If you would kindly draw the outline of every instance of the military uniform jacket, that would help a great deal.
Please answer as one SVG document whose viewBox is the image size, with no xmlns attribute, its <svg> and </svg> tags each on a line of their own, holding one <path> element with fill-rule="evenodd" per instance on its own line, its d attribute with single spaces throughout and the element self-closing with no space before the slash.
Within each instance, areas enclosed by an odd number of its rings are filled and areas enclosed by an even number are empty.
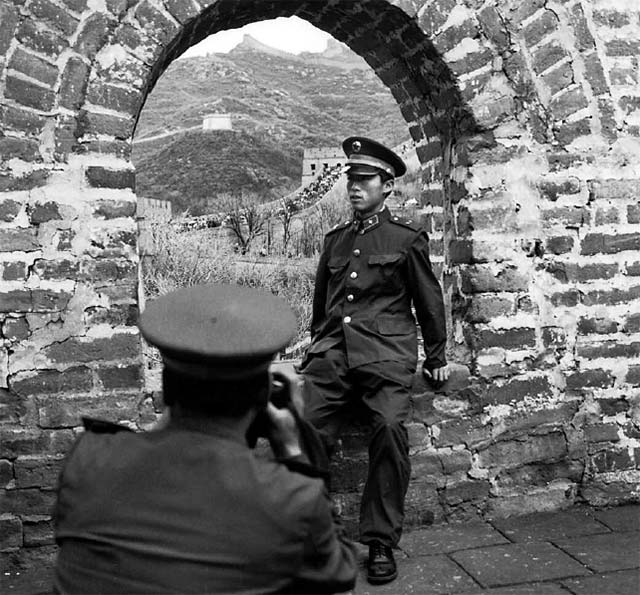
<svg viewBox="0 0 640 595">
<path fill-rule="evenodd" d="M 60 546 L 54 583 L 58 593 L 192 593 L 259 594 L 279 592 L 308 593 L 330 593 L 348 591 L 355 583 L 357 565 L 352 544 L 343 539 L 334 522 L 324 481 L 291 471 L 283 464 L 256 457 L 251 449 L 220 432 L 219 436 L 170 426 L 153 432 L 83 433 L 70 454 L 61 475 L 56 512 L 56 540 Z"/>
<path fill-rule="evenodd" d="M 350 367 L 390 360 L 405 363 L 411 371 L 415 371 L 417 360 L 417 330 L 412 308 L 412 303 L 423 335 L 426 358 L 424 364 L 429 369 L 445 365 L 446 330 L 442 292 L 438 281 L 433 272 L 429 257 L 429 240 L 425 230 L 414 222 L 393 216 L 386 208 L 361 222 L 355 219 L 339 225 L 326 235 L 317 271 L 311 327 L 312 342 L 307 354 L 322 353 L 338 345 L 343 345 Z"/>
</svg>

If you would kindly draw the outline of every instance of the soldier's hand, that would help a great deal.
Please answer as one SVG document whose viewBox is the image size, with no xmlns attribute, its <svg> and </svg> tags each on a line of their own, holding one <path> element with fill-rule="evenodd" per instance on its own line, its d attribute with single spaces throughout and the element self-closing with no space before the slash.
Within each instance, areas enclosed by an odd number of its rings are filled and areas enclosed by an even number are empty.
<svg viewBox="0 0 640 595">
<path fill-rule="evenodd" d="M 301 417 L 303 416 L 304 407 L 303 386 L 303 378 L 296 370 L 293 364 L 288 362 L 284 363 L 276 362 L 272 362 L 270 369 L 273 377 L 283 383 L 289 392 L 290 402 Z"/>
<path fill-rule="evenodd" d="M 447 381 L 449 377 L 450 371 L 448 365 L 440 367 L 429 370 L 427 368 L 423 368 L 423 373 L 425 377 L 436 385 L 440 385 Z"/>
<path fill-rule="evenodd" d="M 267 432 L 267 438 L 276 457 L 283 458 L 298 456 L 302 453 L 298 432 L 296 420 L 290 410 L 286 408 L 277 408 L 270 401 L 267 405 L 266 413 L 269 421 Z"/>
</svg>

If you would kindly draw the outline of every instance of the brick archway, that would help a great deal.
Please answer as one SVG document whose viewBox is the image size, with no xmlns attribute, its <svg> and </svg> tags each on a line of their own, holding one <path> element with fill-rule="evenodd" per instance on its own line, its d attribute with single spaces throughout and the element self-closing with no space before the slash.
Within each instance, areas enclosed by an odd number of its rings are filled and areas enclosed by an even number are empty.
<svg viewBox="0 0 640 595">
<path fill-rule="evenodd" d="M 0 245 L 2 252 L 0 295 L 0 434 L 0 485 L 9 514 L 0 519 L 1 551 L 50 544 L 49 513 L 59 461 L 73 439 L 79 414 L 87 413 L 144 426 L 155 418 L 150 397 L 141 398 L 140 347 L 136 329 L 137 279 L 134 173 L 130 161 L 131 140 L 144 98 L 167 65 L 188 47 L 212 33 L 262 19 L 296 15 L 327 31 L 362 56 L 393 92 L 417 147 L 423 170 L 423 202 L 443 266 L 445 291 L 452 307 L 450 354 L 466 366 L 452 390 L 435 396 L 424 388 L 416 397 L 416 416 L 411 427 L 416 474 L 410 492 L 411 522 L 420 522 L 426 509 L 449 518 L 563 507 L 580 498 L 595 502 L 618 502 L 638 498 L 638 403 L 640 336 L 637 308 L 640 298 L 640 235 L 634 227 L 638 222 L 638 121 L 637 62 L 633 62 L 640 36 L 629 29 L 639 18 L 637 8 L 623 8 L 604 14 L 589 0 L 547 3 L 506 0 L 480 6 L 465 0 L 217 0 L 106 0 L 98 5 L 84 0 L 0 1 Z"/>
</svg>

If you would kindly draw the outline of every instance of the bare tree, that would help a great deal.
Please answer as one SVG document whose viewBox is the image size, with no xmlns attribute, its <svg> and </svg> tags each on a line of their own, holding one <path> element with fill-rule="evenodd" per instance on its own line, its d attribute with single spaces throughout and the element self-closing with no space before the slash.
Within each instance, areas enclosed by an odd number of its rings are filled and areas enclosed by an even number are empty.
<svg viewBox="0 0 640 595">
<path fill-rule="evenodd" d="M 265 233 L 265 227 L 269 214 L 261 208 L 261 201 L 255 193 L 244 193 L 240 196 L 236 195 L 226 194 L 219 196 L 217 203 L 220 210 L 225 213 L 224 224 L 232 233 L 237 242 L 240 253 L 244 255 L 248 253 L 254 240 Z"/>
<path fill-rule="evenodd" d="M 298 210 L 293 200 L 284 198 L 280 202 L 280 208 L 276 211 L 276 216 L 281 223 L 283 231 L 282 246 L 282 253 L 286 255 L 289 243 L 291 239 L 291 227 L 294 215 Z"/>
</svg>

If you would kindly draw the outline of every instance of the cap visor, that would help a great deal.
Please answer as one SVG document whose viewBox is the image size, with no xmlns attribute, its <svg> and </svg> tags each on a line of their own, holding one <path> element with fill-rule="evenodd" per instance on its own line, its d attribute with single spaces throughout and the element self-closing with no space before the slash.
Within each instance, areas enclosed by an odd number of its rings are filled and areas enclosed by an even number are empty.
<svg viewBox="0 0 640 595">
<path fill-rule="evenodd" d="M 378 174 L 383 173 L 383 170 L 372 166 L 361 164 L 347 164 L 342 172 L 346 173 L 350 173 L 358 175 L 373 176 Z"/>
</svg>

